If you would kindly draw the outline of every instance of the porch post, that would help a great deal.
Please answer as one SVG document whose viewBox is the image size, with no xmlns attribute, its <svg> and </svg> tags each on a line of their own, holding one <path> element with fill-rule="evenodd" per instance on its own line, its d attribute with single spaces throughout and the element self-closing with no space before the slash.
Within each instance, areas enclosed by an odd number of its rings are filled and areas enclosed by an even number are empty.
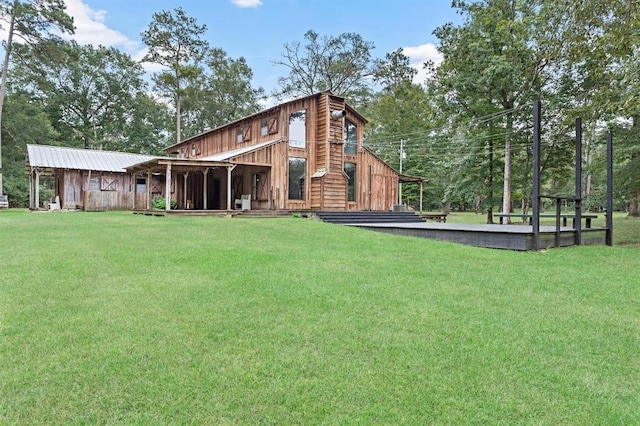
<svg viewBox="0 0 640 426">
<path fill-rule="evenodd" d="M 152 174 L 150 168 L 147 172 L 146 187 L 146 208 L 147 210 L 151 210 L 152 185 Z M 137 183 L 136 181 L 136 185 L 137 187 Z"/>
<path fill-rule="evenodd" d="M 171 163 L 167 164 L 166 172 L 165 193 L 165 210 L 170 212 L 171 208 L 171 181 L 172 177 L 171 172 Z"/>
<path fill-rule="evenodd" d="M 40 176 L 38 168 L 34 168 L 35 178 L 35 186 L 34 191 L 35 197 L 34 202 L 35 200 L 34 209 L 37 210 L 39 209 L 39 202 L 40 198 L 39 196 Z"/>
<path fill-rule="evenodd" d="M 421 179 L 420 184 L 420 211 L 422 214 L 423 210 L 423 182 Z"/>
<path fill-rule="evenodd" d="M 203 209 L 207 211 L 208 203 L 207 197 L 208 187 L 208 176 L 209 168 L 205 168 L 203 172 L 203 180 L 204 178 L 203 185 Z"/>
<path fill-rule="evenodd" d="M 134 194 L 133 201 L 133 210 L 136 210 L 137 208 L 137 172 L 134 171 L 131 175 L 132 182 L 133 188 L 133 196 Z"/>
<path fill-rule="evenodd" d="M 189 173 L 190 172 L 185 172 L 184 175 L 183 194 L 183 205 L 185 210 L 188 208 L 187 203 L 187 184 Z"/>
<path fill-rule="evenodd" d="M 228 166 L 227 169 L 227 211 L 231 210 L 232 197 L 231 190 L 232 186 L 231 181 L 232 172 L 234 167 L 232 166 Z"/>
<path fill-rule="evenodd" d="M 29 186 L 30 190 L 29 195 L 29 207 L 32 211 L 33 210 L 34 200 L 34 185 L 33 172 L 33 168 L 30 168 L 29 181 Z"/>
</svg>

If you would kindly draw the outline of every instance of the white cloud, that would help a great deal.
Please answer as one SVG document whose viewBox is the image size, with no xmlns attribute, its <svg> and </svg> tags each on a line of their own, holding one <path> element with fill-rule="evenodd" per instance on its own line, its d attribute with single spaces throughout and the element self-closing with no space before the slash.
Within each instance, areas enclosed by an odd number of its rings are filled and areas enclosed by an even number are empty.
<svg viewBox="0 0 640 426">
<path fill-rule="evenodd" d="M 419 84 L 424 84 L 428 76 L 427 72 L 423 66 L 424 62 L 429 61 L 433 61 L 437 67 L 443 60 L 442 56 L 434 44 L 428 43 L 417 46 L 412 46 L 403 48 L 403 53 L 410 58 L 410 66 L 418 71 L 417 75 L 414 78 L 414 83 Z"/>
<path fill-rule="evenodd" d="M 262 5 L 262 0 L 231 0 L 231 4 L 232 3 L 237 6 L 243 8 L 254 8 L 258 7 Z"/>
<path fill-rule="evenodd" d="M 76 28 L 75 33 L 71 38 L 82 45 L 90 44 L 95 46 L 100 45 L 120 48 L 130 54 L 134 54 L 139 50 L 140 42 L 132 40 L 120 32 L 109 28 L 105 23 L 107 12 L 103 10 L 93 10 L 81 0 L 64 0 L 67 8 L 67 13 L 74 18 L 74 24 Z"/>
</svg>

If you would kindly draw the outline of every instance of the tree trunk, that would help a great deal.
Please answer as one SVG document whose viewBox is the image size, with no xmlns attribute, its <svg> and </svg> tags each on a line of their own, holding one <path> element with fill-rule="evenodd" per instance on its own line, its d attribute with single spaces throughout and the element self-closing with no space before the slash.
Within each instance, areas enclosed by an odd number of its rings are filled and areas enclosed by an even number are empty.
<svg viewBox="0 0 640 426">
<path fill-rule="evenodd" d="M 505 215 L 511 213 L 511 150 L 513 122 L 512 112 L 507 115 L 507 121 L 505 143 L 504 175 L 503 198 L 503 206 L 502 211 Z M 511 223 L 510 218 L 506 217 L 506 223 Z"/>
<path fill-rule="evenodd" d="M 446 201 L 443 208 L 443 214 L 450 214 L 451 210 L 451 203 L 450 201 Z"/>
<path fill-rule="evenodd" d="M 14 32 L 15 16 L 16 7 L 18 2 L 19 1 L 15 0 L 13 6 L 8 34 L 5 49 L 5 56 L 2 68 L 2 73 L 0 85 L 0 195 L 3 195 L 2 161 L 2 141 L 1 122 L 6 89 L 7 74 L 12 46 L 12 40 Z"/>
<path fill-rule="evenodd" d="M 634 197 L 630 200 L 629 211 L 628 216 L 635 217 L 640 217 L 640 194 L 636 193 Z"/>
</svg>

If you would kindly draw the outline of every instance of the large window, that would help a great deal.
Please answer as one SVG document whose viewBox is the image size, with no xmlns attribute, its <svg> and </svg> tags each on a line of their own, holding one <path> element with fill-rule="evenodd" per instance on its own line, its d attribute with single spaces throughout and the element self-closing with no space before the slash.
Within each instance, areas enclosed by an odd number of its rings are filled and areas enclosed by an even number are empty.
<svg viewBox="0 0 640 426">
<path fill-rule="evenodd" d="M 348 177 L 347 190 L 347 195 L 348 201 L 356 201 L 356 164 L 352 163 L 344 163 L 344 169 L 345 173 Z"/>
<path fill-rule="evenodd" d="M 300 110 L 295 112 L 291 113 L 289 120 L 289 146 L 297 148 L 305 148 L 306 144 L 306 114 L 305 110 Z"/>
<path fill-rule="evenodd" d="M 306 162 L 306 158 L 289 157 L 289 176 L 288 195 L 288 199 L 293 200 L 304 200 L 305 196 Z"/>
<path fill-rule="evenodd" d="M 346 119 L 345 118 L 344 133 L 344 150 L 345 154 L 352 155 L 356 155 L 356 144 L 357 146 L 356 132 L 357 128 L 355 124 Z"/>
</svg>

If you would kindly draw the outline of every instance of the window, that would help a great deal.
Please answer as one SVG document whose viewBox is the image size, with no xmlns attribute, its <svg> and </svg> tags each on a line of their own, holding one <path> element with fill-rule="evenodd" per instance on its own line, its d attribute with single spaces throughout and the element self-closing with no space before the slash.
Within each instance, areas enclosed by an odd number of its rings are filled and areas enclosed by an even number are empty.
<svg viewBox="0 0 640 426">
<path fill-rule="evenodd" d="M 348 177 L 347 188 L 347 197 L 348 201 L 356 201 L 356 164 L 352 163 L 344 163 L 344 169 L 345 173 Z"/>
<path fill-rule="evenodd" d="M 289 146 L 296 148 L 306 148 L 306 110 L 300 110 L 295 112 L 291 113 L 289 120 Z"/>
<path fill-rule="evenodd" d="M 238 127 L 236 130 L 236 142 L 239 143 L 246 142 L 251 140 L 251 128 L 248 124 L 247 126 Z"/>
<path fill-rule="evenodd" d="M 277 121 L 277 117 L 269 117 L 271 118 L 266 118 L 261 120 L 260 130 L 260 134 L 261 136 L 265 136 L 276 133 L 278 132 Z"/>
<path fill-rule="evenodd" d="M 200 154 L 201 152 L 200 147 L 200 143 L 195 143 L 191 145 L 191 156 L 195 156 Z"/>
<path fill-rule="evenodd" d="M 306 158 L 289 157 L 289 174 L 288 197 L 291 200 L 305 200 L 305 188 L 306 166 Z"/>
<path fill-rule="evenodd" d="M 88 182 L 88 190 L 101 190 L 101 180 L 100 176 L 92 176 Z"/>
<path fill-rule="evenodd" d="M 137 177 L 136 180 L 137 190 L 136 188 L 137 193 L 141 194 L 146 192 L 146 178 L 144 177 Z"/>
<path fill-rule="evenodd" d="M 357 128 L 355 124 L 350 121 L 345 119 L 344 132 L 344 150 L 345 154 L 352 155 L 356 155 L 356 148 L 357 144 L 356 133 Z"/>
</svg>

